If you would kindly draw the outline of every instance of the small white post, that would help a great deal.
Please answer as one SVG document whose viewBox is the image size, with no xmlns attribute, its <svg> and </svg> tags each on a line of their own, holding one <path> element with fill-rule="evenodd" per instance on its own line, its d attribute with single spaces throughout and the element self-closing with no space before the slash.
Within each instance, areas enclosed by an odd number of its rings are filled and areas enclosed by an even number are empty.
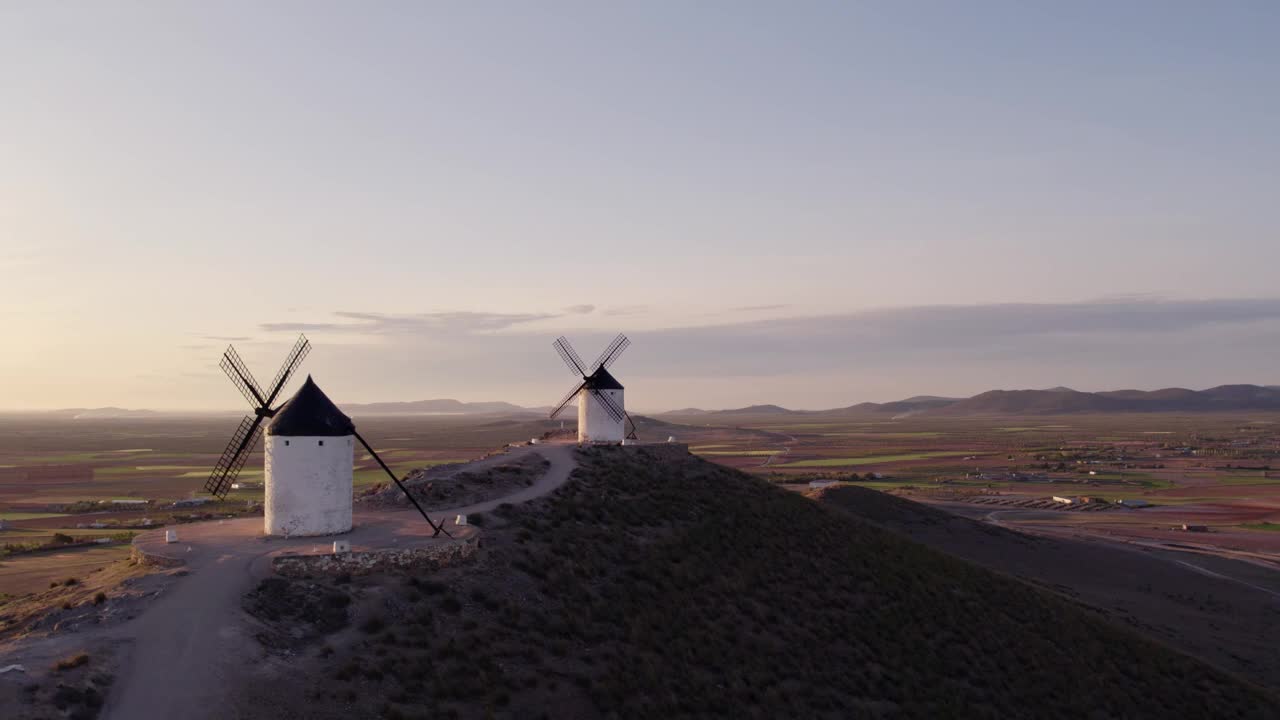
<svg viewBox="0 0 1280 720">
<path fill-rule="evenodd" d="M 455 525 L 459 526 L 463 526 L 467 525 L 467 515 L 463 514 L 458 514 L 455 519 Z"/>
<path fill-rule="evenodd" d="M 178 540 L 177 534 L 175 530 L 166 530 L 165 537 L 166 543 L 176 543 Z"/>
<path fill-rule="evenodd" d="M 343 554 L 350 553 L 351 549 L 349 540 L 337 540 L 333 542 L 333 555 Z"/>
</svg>

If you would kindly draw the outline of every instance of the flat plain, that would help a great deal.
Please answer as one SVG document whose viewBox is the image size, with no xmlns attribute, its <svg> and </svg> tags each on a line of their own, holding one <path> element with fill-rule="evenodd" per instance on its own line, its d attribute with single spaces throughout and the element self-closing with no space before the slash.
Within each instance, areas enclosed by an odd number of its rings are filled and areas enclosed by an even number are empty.
<svg viewBox="0 0 1280 720">
<path fill-rule="evenodd" d="M 850 482 L 943 507 L 958 514 L 1029 532 L 1099 537 L 1115 541 L 1177 545 L 1275 565 L 1280 554 L 1280 445 L 1280 413 L 1121 414 L 1001 417 L 906 417 L 879 419 L 763 414 L 638 417 L 637 423 L 642 441 L 660 441 L 672 436 L 706 459 L 755 474 L 800 491 L 816 480 Z M 119 545 L 142 527 L 250 512 L 263 496 L 261 450 L 250 456 L 238 488 L 224 502 L 179 509 L 172 502 L 202 498 L 202 485 L 237 421 L 231 416 L 84 420 L 0 415 L 0 545 L 10 554 L 0 561 L 0 592 L 20 593 L 84 568 L 87 557 L 110 556 L 104 546 L 81 558 L 91 539 Z M 555 431 L 561 426 L 532 416 L 399 416 L 356 418 L 362 432 L 400 476 L 418 468 L 473 459 L 503 446 Z M 358 494 L 387 481 L 372 459 L 363 453 L 355 459 Z M 58 537 L 75 543 L 30 554 L 34 546 L 49 546 Z"/>
</svg>

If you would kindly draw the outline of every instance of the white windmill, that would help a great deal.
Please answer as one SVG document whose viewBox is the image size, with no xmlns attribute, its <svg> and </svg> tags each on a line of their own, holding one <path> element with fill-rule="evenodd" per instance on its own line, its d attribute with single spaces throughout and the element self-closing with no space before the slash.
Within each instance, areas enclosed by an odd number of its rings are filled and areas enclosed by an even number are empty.
<svg viewBox="0 0 1280 720">
<path fill-rule="evenodd" d="M 582 379 L 551 411 L 550 418 L 555 419 L 573 399 L 578 399 L 578 442 L 583 443 L 616 443 L 635 438 L 634 425 L 625 411 L 624 388 L 607 369 L 631 343 L 625 335 L 619 334 L 609 345 L 590 368 L 586 367 L 565 337 L 561 336 L 553 344 L 562 359 L 572 372 Z"/>
<path fill-rule="evenodd" d="M 272 409 L 282 389 L 311 348 L 308 340 L 301 335 L 267 391 L 263 391 L 231 345 L 224 353 L 220 366 L 253 407 L 255 414 L 244 417 L 205 484 L 205 490 L 222 500 L 231 488 L 262 433 L 263 423 L 267 418 L 264 487 L 264 534 L 303 537 L 348 532 L 352 526 L 354 443 L 358 441 L 407 496 L 437 533 L 445 532 L 443 525 L 434 523 L 400 481 L 356 430 L 354 424 L 309 377 L 290 400 Z"/>
</svg>

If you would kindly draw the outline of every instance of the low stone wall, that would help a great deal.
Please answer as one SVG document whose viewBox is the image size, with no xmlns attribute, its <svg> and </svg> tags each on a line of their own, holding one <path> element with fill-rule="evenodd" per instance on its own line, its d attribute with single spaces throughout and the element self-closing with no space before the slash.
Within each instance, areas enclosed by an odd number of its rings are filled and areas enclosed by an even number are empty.
<svg viewBox="0 0 1280 720">
<path fill-rule="evenodd" d="M 414 548 L 403 548 L 321 555 L 286 555 L 275 557 L 272 562 L 273 570 L 281 576 L 295 578 L 318 575 L 336 575 L 341 574 L 362 575 L 394 570 L 434 570 L 463 563 L 469 560 L 478 550 L 479 536 Z"/>
</svg>

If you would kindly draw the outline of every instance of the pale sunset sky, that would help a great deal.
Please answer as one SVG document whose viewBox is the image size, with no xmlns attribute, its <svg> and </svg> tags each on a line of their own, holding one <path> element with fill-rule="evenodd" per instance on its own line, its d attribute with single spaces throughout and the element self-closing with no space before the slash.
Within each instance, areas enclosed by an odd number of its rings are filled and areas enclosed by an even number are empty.
<svg viewBox="0 0 1280 720">
<path fill-rule="evenodd" d="M 997 387 L 1147 388 L 1280 381 L 1280 2 L 557 2 L 60 2 L 5 0 L 0 13 L 0 409 L 115 406 L 163 409 L 238 409 L 243 401 L 217 368 L 220 351 L 232 340 L 264 382 L 302 330 L 315 346 L 304 366 L 338 403 L 440 398 L 552 404 L 571 384 L 550 342 L 564 332 L 589 360 L 620 330 L 635 341 L 615 366 L 631 408 L 728 407 L 764 402 L 814 409 L 923 394 L 966 395 Z"/>
</svg>

